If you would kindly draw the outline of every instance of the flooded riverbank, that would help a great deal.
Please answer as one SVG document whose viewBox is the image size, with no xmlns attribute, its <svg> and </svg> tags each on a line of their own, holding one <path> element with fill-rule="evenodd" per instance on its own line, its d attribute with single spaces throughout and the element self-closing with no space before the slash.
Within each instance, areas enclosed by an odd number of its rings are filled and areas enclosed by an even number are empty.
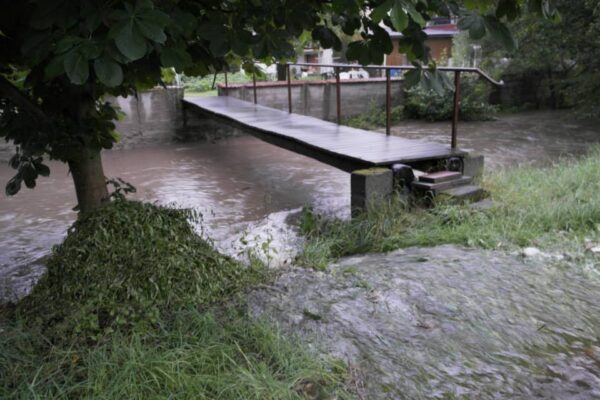
<svg viewBox="0 0 600 400">
<path fill-rule="evenodd" d="M 564 269 L 548 264 L 548 259 L 525 259 L 521 256 L 450 246 L 439 246 L 431 248 L 410 248 L 390 253 L 346 258 L 331 266 L 326 273 L 303 269 L 295 269 L 282 274 L 272 288 L 254 292 L 250 298 L 250 309 L 256 315 L 278 322 L 286 332 L 299 336 L 317 352 L 344 360 L 355 370 L 365 399 L 600 399 L 600 282 L 597 275 L 589 275 L 578 269 Z"/>
<path fill-rule="evenodd" d="M 260 244 L 266 240 L 283 249 L 294 239 L 284 221 L 289 210 L 297 210 L 308 203 L 324 211 L 347 210 L 349 206 L 349 175 L 301 156 L 277 148 L 249 136 L 224 138 L 216 142 L 168 143 L 158 146 L 105 152 L 103 158 L 106 176 L 118 176 L 136 186 L 138 192 L 131 198 L 196 209 L 203 214 L 205 234 L 213 239 L 222 250 L 233 255 L 244 249 L 239 239 Z M 5 298 L 9 289 L 22 294 L 44 269 L 37 261 L 49 252 L 53 244 L 58 244 L 77 215 L 72 209 L 76 204 L 72 180 L 65 165 L 51 161 L 51 176 L 40 180 L 35 190 L 24 189 L 15 197 L 3 197 L 0 203 L 0 290 Z M 6 182 L 13 172 L 6 164 L 0 167 L 0 181 Z M 283 253 L 274 256 L 285 257 Z"/>
<path fill-rule="evenodd" d="M 205 231 L 222 251 L 235 255 L 253 245 L 266 243 L 277 250 L 271 253 L 274 263 L 284 264 L 292 257 L 297 248 L 298 237 L 286 221 L 287 216 L 306 205 L 312 205 L 319 212 L 348 215 L 349 199 L 349 175 L 318 162 L 262 142 L 250 136 L 231 136 L 226 131 L 219 140 L 205 128 L 199 127 L 186 134 L 188 141 L 174 141 L 175 129 L 161 136 L 157 131 L 137 132 L 131 137 L 124 138 L 119 149 L 102 153 L 107 177 L 120 177 L 137 187 L 136 199 L 195 208 L 203 214 Z M 72 210 L 76 203 L 71 177 L 63 163 L 50 162 L 52 171 L 50 178 L 41 178 L 35 190 L 23 189 L 17 196 L 0 198 L 0 298 L 22 295 L 44 270 L 39 259 L 48 254 L 53 244 L 58 244 L 76 215 Z M 590 126 L 570 119 L 567 114 L 539 112 L 504 116 L 493 122 L 462 123 L 460 127 L 459 144 L 485 155 L 487 167 L 510 166 L 519 163 L 544 163 L 559 155 L 581 155 L 600 139 L 600 134 Z M 407 122 L 393 129 L 396 134 L 444 143 L 448 141 L 448 123 Z M 177 110 L 164 106 L 151 108 L 120 104 L 139 119 L 151 115 L 161 123 L 178 115 Z M 14 172 L 3 162 L 0 166 L 0 182 L 7 182 Z M 12 152 L 6 147 L 0 151 L 0 159 L 8 160 Z"/>
<path fill-rule="evenodd" d="M 600 144 L 600 121 L 577 120 L 565 110 L 554 110 L 552 111 L 534 111 L 511 114 L 501 114 L 494 121 L 460 122 L 458 126 L 458 147 L 468 151 L 473 151 L 484 155 L 486 159 L 486 168 L 491 169 L 521 165 L 546 165 L 556 161 L 562 157 L 582 156 L 588 152 L 591 146 Z M 409 120 L 403 121 L 392 127 L 391 131 L 393 135 L 450 145 L 451 122 L 429 122 Z"/>
</svg>

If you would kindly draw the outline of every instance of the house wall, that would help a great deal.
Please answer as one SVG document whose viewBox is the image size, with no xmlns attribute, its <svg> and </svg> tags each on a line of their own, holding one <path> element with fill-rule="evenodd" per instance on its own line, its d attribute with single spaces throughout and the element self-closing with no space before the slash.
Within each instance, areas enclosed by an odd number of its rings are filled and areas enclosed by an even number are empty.
<svg viewBox="0 0 600 400">
<path fill-rule="evenodd" d="M 443 58 L 448 59 L 452 57 L 452 38 L 446 37 L 441 38 L 430 38 L 425 41 L 425 45 L 429 47 L 431 51 L 431 56 L 435 61 L 439 61 Z"/>
<path fill-rule="evenodd" d="M 425 40 L 425 45 L 430 48 L 432 58 L 436 61 L 440 61 L 444 58 L 447 59 L 452 57 L 452 37 L 443 37 L 439 38 L 435 38 L 430 38 Z M 405 65 L 409 63 L 405 54 L 399 52 L 399 39 L 393 39 L 393 52 L 386 57 L 386 65 Z"/>
<path fill-rule="evenodd" d="M 323 81 L 310 81 L 294 82 L 291 89 L 292 101 L 292 112 L 331 121 L 337 120 L 336 105 L 336 87 L 335 80 L 325 80 Z M 372 107 L 385 107 L 386 84 L 385 79 L 370 79 L 368 80 L 353 80 L 341 81 L 340 85 L 341 113 L 343 118 L 354 116 L 365 113 Z M 259 82 L 257 86 L 257 103 L 266 106 L 286 111 L 288 110 L 288 91 L 286 82 Z M 244 85 L 231 85 L 226 89 L 223 84 L 218 87 L 219 96 L 227 95 L 247 101 L 252 102 L 254 97 L 252 84 Z M 400 78 L 392 79 L 391 92 L 393 105 L 401 105 L 403 96 L 402 82 Z"/>
</svg>

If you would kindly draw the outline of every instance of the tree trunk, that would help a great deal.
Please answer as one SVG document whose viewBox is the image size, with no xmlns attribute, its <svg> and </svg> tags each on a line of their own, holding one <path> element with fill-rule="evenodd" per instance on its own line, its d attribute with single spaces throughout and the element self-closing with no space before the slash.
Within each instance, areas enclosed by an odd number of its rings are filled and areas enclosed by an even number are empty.
<svg viewBox="0 0 600 400">
<path fill-rule="evenodd" d="M 99 150 L 83 149 L 79 157 L 68 162 L 69 167 L 73 178 L 80 213 L 83 214 L 98 208 L 108 201 L 108 192 L 104 174 L 100 151 Z"/>
</svg>

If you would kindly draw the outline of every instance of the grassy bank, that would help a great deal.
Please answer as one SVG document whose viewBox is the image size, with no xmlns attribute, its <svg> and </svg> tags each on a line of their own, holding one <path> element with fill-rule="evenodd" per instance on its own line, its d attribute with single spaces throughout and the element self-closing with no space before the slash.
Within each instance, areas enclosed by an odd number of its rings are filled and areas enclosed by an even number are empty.
<svg viewBox="0 0 600 400">
<path fill-rule="evenodd" d="M 562 161 L 548 168 L 521 167 L 486 175 L 483 185 L 490 193 L 495 205 L 491 210 L 480 210 L 465 206 L 439 205 L 429 210 L 417 209 L 397 201 L 382 204 L 376 211 L 348 221 L 324 218 L 305 211 L 302 223 L 302 229 L 308 239 L 298 262 L 321 270 L 333 259 L 347 255 L 371 252 L 383 252 L 410 246 L 429 246 L 448 243 L 487 248 L 514 249 L 527 246 L 534 246 L 550 252 L 568 252 L 574 257 L 585 256 L 585 246 L 600 240 L 600 150 L 596 149 L 587 157 L 578 161 Z"/>
<path fill-rule="evenodd" d="M 75 222 L 64 242 L 54 250 L 48 262 L 48 271 L 30 295 L 12 307 L 4 307 L 0 313 L 0 398 L 130 398 L 275 399 L 349 397 L 344 388 L 345 371 L 343 365 L 333 361 L 318 361 L 293 340 L 282 336 L 274 327 L 265 322 L 252 321 L 246 314 L 243 300 L 246 290 L 271 278 L 260 264 L 246 266 L 217 252 L 195 233 L 190 223 L 195 217 L 191 212 L 120 200 Z"/>
</svg>

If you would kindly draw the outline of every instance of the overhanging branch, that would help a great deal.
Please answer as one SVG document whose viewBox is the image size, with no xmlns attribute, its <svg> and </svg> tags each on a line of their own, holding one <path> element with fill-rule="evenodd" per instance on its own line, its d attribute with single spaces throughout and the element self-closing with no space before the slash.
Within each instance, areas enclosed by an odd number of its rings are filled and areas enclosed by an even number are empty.
<svg viewBox="0 0 600 400">
<path fill-rule="evenodd" d="M 22 110 L 38 120 L 44 124 L 49 124 L 50 120 L 42 110 L 32 101 L 26 96 L 22 94 L 20 90 L 4 77 L 0 75 L 0 96 L 8 99 Z"/>
</svg>

